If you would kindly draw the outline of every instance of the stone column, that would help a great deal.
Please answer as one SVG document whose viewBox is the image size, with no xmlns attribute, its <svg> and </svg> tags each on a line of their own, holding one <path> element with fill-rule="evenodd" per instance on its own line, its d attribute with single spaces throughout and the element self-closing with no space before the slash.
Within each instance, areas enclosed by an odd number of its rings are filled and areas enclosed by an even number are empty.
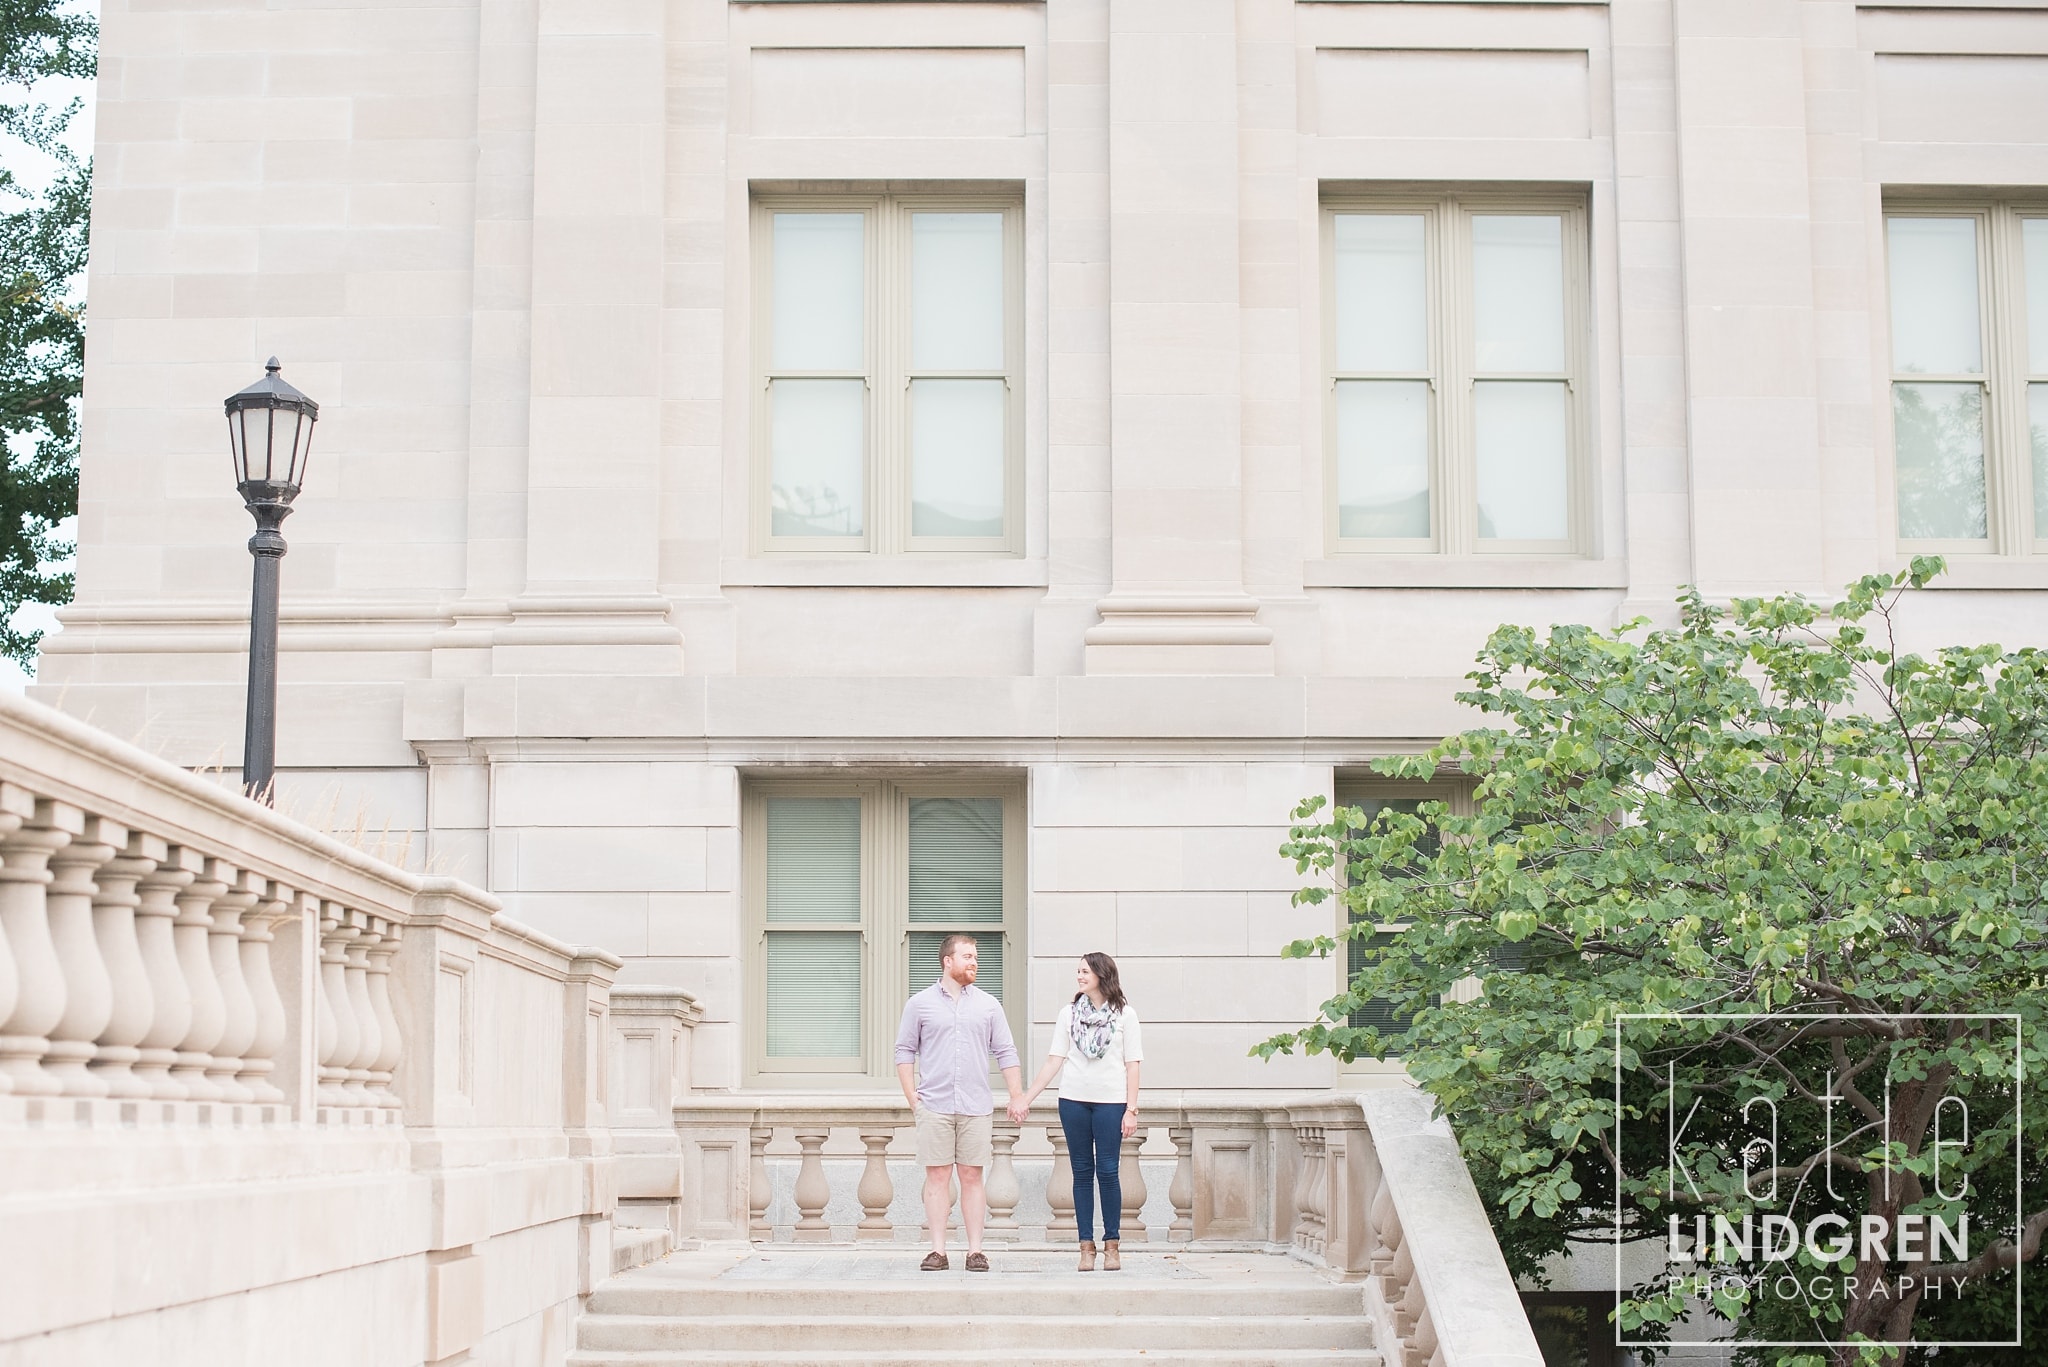
<svg viewBox="0 0 2048 1367">
<path fill-rule="evenodd" d="M 493 671 L 502 674 L 680 674 L 681 636 L 667 621 L 667 601 L 658 596 L 666 107 L 665 4 L 658 0 L 591 5 L 578 0 L 540 0 L 535 68 L 530 356 L 524 594 L 512 603 L 514 622 L 493 634 Z"/>
<path fill-rule="evenodd" d="M 1254 621 L 1259 603 L 1245 592 L 1242 477 L 1237 10 L 1234 0 L 1111 0 L 1109 33 L 1110 387 L 1112 590 L 1098 605 L 1102 621 L 1085 634 L 1088 673 L 1272 674 L 1272 632 Z"/>
</svg>

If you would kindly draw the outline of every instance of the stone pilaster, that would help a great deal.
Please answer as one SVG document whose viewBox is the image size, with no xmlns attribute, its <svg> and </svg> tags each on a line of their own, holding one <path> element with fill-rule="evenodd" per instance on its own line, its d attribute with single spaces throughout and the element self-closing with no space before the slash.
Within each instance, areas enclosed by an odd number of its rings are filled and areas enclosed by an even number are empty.
<svg viewBox="0 0 2048 1367">
<path fill-rule="evenodd" d="M 1271 631 L 1255 622 L 1258 604 L 1244 589 L 1237 28 L 1234 0 L 1111 0 L 1109 15 L 1109 283 L 1112 590 L 1097 606 L 1103 620 L 1086 635 L 1086 670 L 1091 673 L 1271 673 Z"/>
</svg>

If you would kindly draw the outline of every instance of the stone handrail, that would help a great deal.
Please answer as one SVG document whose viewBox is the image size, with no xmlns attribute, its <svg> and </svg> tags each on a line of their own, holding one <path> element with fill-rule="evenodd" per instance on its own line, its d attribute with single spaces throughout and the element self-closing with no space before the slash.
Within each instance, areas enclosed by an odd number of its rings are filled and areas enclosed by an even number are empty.
<svg viewBox="0 0 2048 1367">
<path fill-rule="evenodd" d="M 1542 1359 L 1515 1286 L 1453 1136 L 1420 1091 L 1401 1088 L 1274 1098 L 1271 1094 L 1145 1093 L 1140 1128 L 1124 1148 L 1123 1236 L 1126 1243 L 1169 1242 L 1200 1248 L 1259 1248 L 1290 1253 L 1342 1281 L 1359 1282 L 1389 1362 L 1400 1367 L 1541 1367 Z M 895 1240 L 899 1232 L 889 1213 L 899 1198 L 889 1159 L 908 1156 L 911 1111 L 893 1094 L 682 1095 L 674 1116 L 699 1206 L 686 1217 L 687 1233 L 768 1241 Z M 1043 1167 L 1048 1152 L 1046 1240 L 1071 1241 L 1076 1234 L 1064 1135 L 1042 1106 L 1022 1128 L 995 1118 L 993 1157 L 986 1181 L 990 1240 L 1018 1238 L 1016 1150 L 1042 1128 L 1046 1144 L 1033 1161 Z M 1139 1217 L 1149 1195 L 1137 1153 L 1161 1129 L 1172 1147 L 1171 1222 L 1148 1230 Z M 771 1222 L 770 1146 L 788 1143 L 797 1149 L 792 1221 Z M 828 1163 L 836 1144 L 842 1185 L 850 1180 L 862 1217 L 849 1229 L 826 1218 L 835 1196 Z"/>
</svg>

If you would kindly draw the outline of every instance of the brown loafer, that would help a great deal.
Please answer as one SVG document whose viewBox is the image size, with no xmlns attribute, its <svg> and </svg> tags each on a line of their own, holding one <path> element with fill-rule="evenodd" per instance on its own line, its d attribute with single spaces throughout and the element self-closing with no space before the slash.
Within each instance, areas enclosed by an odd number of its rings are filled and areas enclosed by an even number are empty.
<svg viewBox="0 0 2048 1367">
<path fill-rule="evenodd" d="M 989 1260 L 983 1252 L 972 1252 L 967 1255 L 965 1261 L 965 1270 L 969 1272 L 988 1272 L 990 1268 Z"/>
<path fill-rule="evenodd" d="M 920 1266 L 922 1271 L 943 1271 L 949 1269 L 949 1260 L 946 1254 L 938 1252 L 931 1252 L 925 1257 Z"/>
</svg>

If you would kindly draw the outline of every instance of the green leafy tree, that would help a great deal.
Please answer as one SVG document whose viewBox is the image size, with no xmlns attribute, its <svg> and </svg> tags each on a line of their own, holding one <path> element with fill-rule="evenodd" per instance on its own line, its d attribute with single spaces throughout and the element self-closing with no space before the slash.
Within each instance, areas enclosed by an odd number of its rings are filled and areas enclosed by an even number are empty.
<svg viewBox="0 0 2048 1367">
<path fill-rule="evenodd" d="M 63 141 L 80 101 L 54 108 L 30 99 L 33 84 L 47 77 L 91 78 L 96 68 L 96 27 L 94 19 L 63 0 L 0 0 L 0 144 L 16 154 L 0 160 L 0 455 L 0 653 L 27 667 L 41 633 L 16 631 L 12 615 L 26 601 L 62 605 L 72 597 L 73 575 L 57 568 L 74 550 L 56 528 L 77 510 L 77 403 L 81 390 L 85 335 L 82 284 L 88 248 L 91 170 Z M 54 162 L 55 175 L 46 190 L 31 194 L 14 169 L 23 150 Z"/>
<path fill-rule="evenodd" d="M 1286 851 L 1308 878 L 1297 903 L 1341 902 L 1344 929 L 1289 945 L 1288 957 L 1328 954 L 1367 934 L 1376 948 L 1315 1023 L 1265 1042 L 1258 1052 L 1330 1051 L 1344 1058 L 1398 1056 L 1455 1127 L 1515 1271 L 1539 1278 L 1550 1254 L 1622 1240 L 1661 1267 L 1675 1247 L 1717 1277 L 1708 1285 L 1642 1275 L 1616 1312 L 1632 1336 L 1655 1340 L 1708 1297 L 1750 1364 L 2019 1363 L 2025 1351 L 1898 1346 L 2012 1336 L 2017 1267 L 2036 1258 L 2048 1219 L 2048 1105 L 2021 1106 L 2021 1079 L 2038 1076 L 2048 930 L 2048 654 L 1982 645 L 1906 654 L 1892 631 L 1897 602 L 1942 570 L 1926 558 L 1901 575 L 1865 577 L 1828 613 L 1797 597 L 1713 606 L 1690 594 L 1675 629 L 1499 628 L 1460 698 L 1495 722 L 1375 767 L 1385 776 L 1421 780 L 1460 770 L 1474 783 L 1470 815 L 1430 802 L 1416 812 L 1302 805 Z M 1880 1241 L 1809 1239 L 1790 1261 L 1692 1235 L 1745 1215 L 1882 1221 Z M 1967 1248 L 1899 1246 L 1903 1216 L 1968 1222 Z M 2023 1328 L 2035 1354 L 2048 1339 L 2048 1320 L 2035 1308 Z M 2014 1021 L 1934 1019 L 2011 1012 Z M 1761 1346 L 1768 1340 L 1823 1344 L 1803 1350 Z"/>
</svg>

